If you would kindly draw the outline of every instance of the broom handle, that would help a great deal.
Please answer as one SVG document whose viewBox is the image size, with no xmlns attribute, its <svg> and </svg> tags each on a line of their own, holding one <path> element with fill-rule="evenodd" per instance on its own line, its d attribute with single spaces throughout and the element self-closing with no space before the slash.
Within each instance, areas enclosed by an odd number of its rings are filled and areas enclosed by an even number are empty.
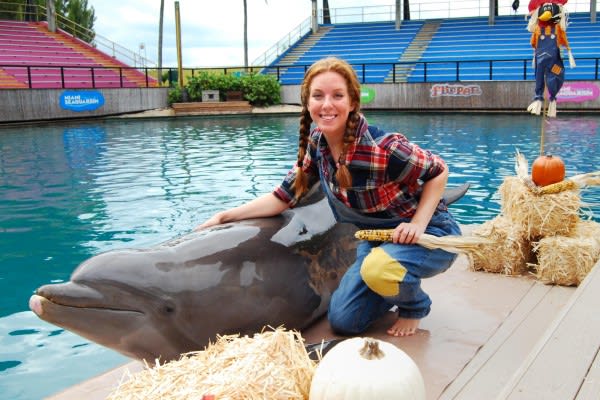
<svg viewBox="0 0 600 400">
<path fill-rule="evenodd" d="M 541 115 L 542 116 L 541 121 L 541 127 L 540 148 L 540 156 L 544 156 L 544 151 L 545 121 L 546 111 L 547 113 L 548 101 L 547 96 L 543 96 L 544 100 L 543 103 L 543 107 Z M 547 89 L 546 78 L 544 76 L 544 87 L 546 91 Z"/>
<path fill-rule="evenodd" d="M 545 126 L 545 117 L 547 110 L 547 100 L 545 97 L 544 99 L 541 122 L 541 127 L 540 148 L 540 156 L 544 156 L 544 146 Z"/>
</svg>

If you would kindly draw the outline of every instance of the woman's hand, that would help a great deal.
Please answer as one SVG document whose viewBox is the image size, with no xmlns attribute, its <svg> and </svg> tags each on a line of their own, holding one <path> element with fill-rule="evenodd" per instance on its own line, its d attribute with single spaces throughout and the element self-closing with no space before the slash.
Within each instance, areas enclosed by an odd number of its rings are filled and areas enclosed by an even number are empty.
<svg viewBox="0 0 600 400">
<path fill-rule="evenodd" d="M 194 228 L 194 231 L 199 231 L 206 228 L 216 225 L 222 224 L 224 222 L 222 213 L 217 213 L 207 220 L 201 224 Z"/>
<path fill-rule="evenodd" d="M 416 244 L 421 235 L 425 232 L 425 227 L 413 222 L 403 222 L 398 225 L 394 230 L 392 238 L 393 243 L 402 244 Z"/>
<path fill-rule="evenodd" d="M 197 231 L 216 225 L 253 218 L 267 217 L 274 216 L 279 214 L 289 207 L 289 205 L 276 197 L 271 193 L 267 193 L 240 206 L 219 212 L 215 214 L 205 222 L 197 226 L 194 230 Z"/>
</svg>

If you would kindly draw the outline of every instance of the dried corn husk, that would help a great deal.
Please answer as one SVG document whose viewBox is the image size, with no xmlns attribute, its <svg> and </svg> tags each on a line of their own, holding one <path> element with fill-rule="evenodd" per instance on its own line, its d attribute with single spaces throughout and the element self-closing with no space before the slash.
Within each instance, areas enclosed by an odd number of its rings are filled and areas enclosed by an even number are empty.
<svg viewBox="0 0 600 400">
<path fill-rule="evenodd" d="M 600 259 L 600 224 L 592 221 L 580 221 L 569 236 L 551 236 L 543 238 L 534 245 L 533 249 L 537 255 L 537 262 L 534 266 L 536 273 L 536 278 L 545 283 L 567 286 L 579 285 L 589 272 Z"/>
<path fill-rule="evenodd" d="M 518 275 L 524 273 L 528 268 L 527 263 L 531 257 L 530 248 L 530 243 L 525 237 L 525 230 L 520 226 L 512 224 L 510 220 L 502 215 L 499 215 L 492 219 L 473 229 L 472 234 L 478 236 L 488 239 L 492 243 L 478 246 L 477 251 L 473 251 L 468 254 L 469 263 L 472 270 L 482 270 L 487 272 L 498 273 L 509 275 Z"/>
<path fill-rule="evenodd" d="M 491 244 L 491 242 L 483 237 L 467 236 L 451 235 L 438 237 L 428 234 L 422 234 L 417 242 L 417 244 L 430 249 L 440 249 L 454 253 L 467 253 L 478 246 L 484 244 Z M 370 230 L 360 230 L 355 233 L 355 237 L 360 240 L 379 241 L 391 241 L 394 229 L 372 229 Z"/>
<path fill-rule="evenodd" d="M 501 213 L 510 220 L 513 225 L 523 227 L 525 231 L 525 239 L 530 240 L 536 240 L 542 237 L 558 235 L 569 235 L 579 220 L 580 198 L 578 191 L 568 190 L 553 194 L 537 195 L 532 192 L 522 180 L 516 177 L 506 177 L 499 189 L 501 197 Z"/>
<path fill-rule="evenodd" d="M 108 398 L 108 400 L 139 399 L 148 400 L 168 400 L 201 399 L 205 395 L 214 395 L 217 400 L 270 399 L 308 399 L 312 377 L 316 363 L 309 358 L 299 333 L 278 328 L 249 337 L 235 335 L 218 337 L 215 343 L 210 345 L 203 351 L 185 354 L 178 360 L 156 365 L 133 375 L 129 375 Z"/>
</svg>

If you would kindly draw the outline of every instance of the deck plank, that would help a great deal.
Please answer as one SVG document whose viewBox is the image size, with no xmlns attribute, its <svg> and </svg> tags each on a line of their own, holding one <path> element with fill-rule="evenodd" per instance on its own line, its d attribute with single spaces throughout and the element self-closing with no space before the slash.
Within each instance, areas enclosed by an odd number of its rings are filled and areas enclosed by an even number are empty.
<svg viewBox="0 0 600 400">
<path fill-rule="evenodd" d="M 600 290 L 600 261 L 575 292 L 568 303 L 557 317 L 552 325 L 531 352 L 521 367 L 515 373 L 500 395 L 499 399 L 521 400 L 534 399 L 548 399 L 567 400 L 574 399 L 580 391 L 595 360 L 600 346 L 600 314 L 597 310 L 598 306 L 597 301 Z"/>
<path fill-rule="evenodd" d="M 573 288 L 555 287 L 535 282 L 514 310 L 489 340 L 485 344 L 460 374 L 442 394 L 439 398 L 444 400 L 455 399 L 490 399 L 496 396 L 522 363 L 532 347 L 544 333 L 556 314 L 568 301 L 573 292 Z"/>
<path fill-rule="evenodd" d="M 597 352 L 591 367 L 589 371 L 575 400 L 597 400 L 600 396 L 600 352 Z"/>
</svg>

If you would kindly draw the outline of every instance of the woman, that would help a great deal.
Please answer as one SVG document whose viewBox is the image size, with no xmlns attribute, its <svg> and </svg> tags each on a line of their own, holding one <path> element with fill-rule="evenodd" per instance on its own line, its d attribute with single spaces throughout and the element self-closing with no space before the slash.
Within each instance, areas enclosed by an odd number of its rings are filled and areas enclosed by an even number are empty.
<svg viewBox="0 0 600 400">
<path fill-rule="evenodd" d="M 407 336 L 415 333 L 420 320 L 429 313 L 431 302 L 429 297 L 420 287 L 421 278 L 430 277 L 446 270 L 455 259 L 456 255 L 440 250 L 430 250 L 415 244 L 424 232 L 438 236 L 460 234 L 460 230 L 441 199 L 448 177 L 448 169 L 441 158 L 409 142 L 403 135 L 395 133 L 389 134 L 369 125 L 360 112 L 360 86 L 355 72 L 349 64 L 342 60 L 330 57 L 318 61 L 307 71 L 301 89 L 302 110 L 297 163 L 275 190 L 238 207 L 219 212 L 197 228 L 201 229 L 218 224 L 245 219 L 277 215 L 289 207 L 294 207 L 310 186 L 319 180 L 338 221 L 353 223 L 361 228 L 394 228 L 393 242 L 376 242 L 362 241 L 358 244 L 356 261 L 345 273 L 330 302 L 328 317 L 334 331 L 348 335 L 360 334 L 393 306 L 397 306 L 399 318 L 386 332 L 393 336 Z M 311 131 L 312 123 L 317 126 Z"/>
</svg>

